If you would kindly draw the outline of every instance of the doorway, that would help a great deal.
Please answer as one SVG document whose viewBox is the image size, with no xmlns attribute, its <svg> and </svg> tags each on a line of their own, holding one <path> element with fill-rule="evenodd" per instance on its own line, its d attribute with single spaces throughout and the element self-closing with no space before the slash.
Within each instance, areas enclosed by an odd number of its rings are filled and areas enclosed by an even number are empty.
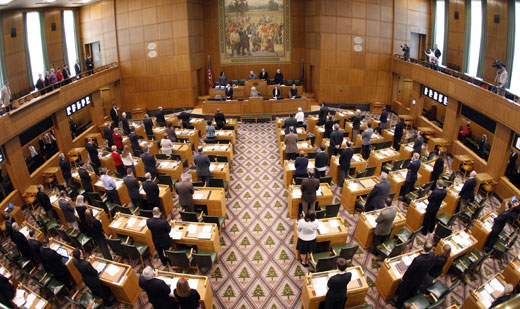
<svg viewBox="0 0 520 309">
<path fill-rule="evenodd" d="M 426 35 L 424 34 L 419 33 L 411 32 L 410 53 L 410 57 L 414 59 L 418 59 L 423 60 L 425 59 L 424 49 L 426 48 Z"/>
<path fill-rule="evenodd" d="M 91 55 L 94 63 L 94 68 L 99 67 L 103 65 L 102 62 L 101 54 L 100 43 L 99 41 L 91 43 L 85 44 L 85 48 L 86 56 L 87 56 Z"/>
</svg>

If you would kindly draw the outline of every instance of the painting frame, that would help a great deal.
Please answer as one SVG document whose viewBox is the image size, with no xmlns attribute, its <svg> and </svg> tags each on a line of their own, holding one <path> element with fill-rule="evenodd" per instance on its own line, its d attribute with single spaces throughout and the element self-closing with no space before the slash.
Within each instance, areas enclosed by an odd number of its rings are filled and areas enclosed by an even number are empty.
<svg viewBox="0 0 520 309">
<path fill-rule="evenodd" d="M 250 64 L 271 63 L 291 63 L 292 45 L 292 34 L 291 15 L 290 4 L 291 0 L 282 0 L 283 4 L 283 9 L 282 13 L 284 26 L 283 40 L 282 41 L 283 55 L 264 55 L 260 56 L 250 55 L 239 55 L 233 56 L 233 51 L 231 51 L 231 55 L 228 54 L 230 48 L 226 46 L 225 19 L 226 21 L 226 9 L 225 4 L 226 0 L 218 0 L 218 25 L 219 51 L 220 65 Z M 267 3 L 270 1 L 266 0 L 264 1 Z"/>
</svg>

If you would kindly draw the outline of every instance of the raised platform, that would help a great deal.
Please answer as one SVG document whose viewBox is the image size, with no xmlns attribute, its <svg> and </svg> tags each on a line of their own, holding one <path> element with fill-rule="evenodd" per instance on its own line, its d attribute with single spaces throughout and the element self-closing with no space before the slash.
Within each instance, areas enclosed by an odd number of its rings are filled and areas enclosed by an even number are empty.
<svg viewBox="0 0 520 309">
<path fill-rule="evenodd" d="M 234 116 L 255 115 L 282 115 L 290 113 L 296 113 L 299 107 L 301 107 L 303 112 L 311 112 L 311 104 L 315 104 L 315 100 L 304 97 L 295 99 L 265 100 L 260 97 L 258 98 L 249 98 L 249 100 L 213 101 L 206 100 L 200 106 L 203 114 L 214 114 L 218 108 L 226 115 Z"/>
</svg>

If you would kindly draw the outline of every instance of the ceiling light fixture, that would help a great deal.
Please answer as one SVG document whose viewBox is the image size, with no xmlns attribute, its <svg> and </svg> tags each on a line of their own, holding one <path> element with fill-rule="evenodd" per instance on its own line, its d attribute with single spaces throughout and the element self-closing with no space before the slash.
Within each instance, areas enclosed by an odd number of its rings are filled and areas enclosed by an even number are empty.
<svg viewBox="0 0 520 309">
<path fill-rule="evenodd" d="M 6 5 L 13 1 L 14 0 L 0 0 L 0 5 Z"/>
</svg>

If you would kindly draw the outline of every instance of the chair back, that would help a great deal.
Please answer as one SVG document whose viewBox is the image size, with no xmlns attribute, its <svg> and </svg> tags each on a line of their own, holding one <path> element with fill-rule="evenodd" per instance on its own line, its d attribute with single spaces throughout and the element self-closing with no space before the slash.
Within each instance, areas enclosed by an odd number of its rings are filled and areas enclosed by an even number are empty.
<svg viewBox="0 0 520 309">
<path fill-rule="evenodd" d="M 137 251 L 137 247 L 131 244 L 127 244 L 121 243 L 121 245 L 127 255 L 132 259 L 136 259 L 140 258 L 140 254 L 138 250 Z"/>
<path fill-rule="evenodd" d="M 194 253 L 193 255 L 192 253 L 192 263 L 196 265 L 200 268 L 207 269 L 211 269 L 212 267 L 212 260 L 210 255 L 204 254 L 198 254 Z"/>
<path fill-rule="evenodd" d="M 101 195 L 97 192 L 86 192 L 84 193 L 88 200 L 93 202 L 94 204 L 94 201 L 103 201 Z"/>
<path fill-rule="evenodd" d="M 439 240 L 451 235 L 452 234 L 452 230 L 450 228 L 439 222 L 435 230 L 434 238 L 435 240 Z"/>
<path fill-rule="evenodd" d="M 320 241 L 322 242 L 317 242 L 316 247 L 316 253 L 327 252 L 331 251 L 330 250 L 330 241 Z"/>
<path fill-rule="evenodd" d="M 295 184 L 297 185 L 301 185 L 303 179 L 305 179 L 305 177 L 295 177 Z"/>
<path fill-rule="evenodd" d="M 320 272 L 333 270 L 336 269 L 337 260 L 340 256 L 330 256 L 332 257 L 327 257 L 321 258 L 317 261 L 316 270 L 316 272 Z"/>
<path fill-rule="evenodd" d="M 220 229 L 220 223 L 219 218 L 220 217 L 216 216 L 203 215 L 202 220 L 203 222 L 208 223 L 212 223 L 216 224 L 219 229 Z"/>
<path fill-rule="evenodd" d="M 159 184 L 168 185 L 171 191 L 173 191 L 172 179 L 170 175 L 163 174 L 159 174 L 158 173 L 157 178 Z"/>
<path fill-rule="evenodd" d="M 164 154 L 159 153 L 155 154 L 156 159 L 161 160 L 167 160 L 169 159 L 167 155 L 165 154 Z"/>
<path fill-rule="evenodd" d="M 332 181 L 332 176 L 326 176 L 324 177 L 320 177 L 320 183 L 326 183 L 330 185 L 331 185 Z"/>
<path fill-rule="evenodd" d="M 356 246 L 351 246 L 341 249 L 339 256 L 347 260 L 348 261 L 352 259 L 356 253 L 359 248 L 359 245 L 354 245 Z"/>
<path fill-rule="evenodd" d="M 206 214 L 208 213 L 207 206 L 208 205 L 204 205 L 196 204 L 198 205 L 194 205 L 194 211 L 197 213 L 201 213 L 201 212 Z"/>
<path fill-rule="evenodd" d="M 316 219 L 321 219 L 326 217 L 326 211 L 324 210 L 317 210 L 316 212 L 315 210 Z"/>
<path fill-rule="evenodd" d="M 310 159 L 315 159 L 317 154 L 316 152 L 308 152 L 307 154 L 307 158 Z"/>
<path fill-rule="evenodd" d="M 401 243 L 396 245 L 390 253 L 388 257 L 389 258 L 394 257 L 400 255 L 401 255 L 405 248 L 407 244 L 406 241 L 405 243 Z"/>
<path fill-rule="evenodd" d="M 403 162 L 403 161 L 401 158 L 400 160 L 396 160 L 393 165 L 392 167 L 392 171 L 395 171 L 399 170 Z"/>
<path fill-rule="evenodd" d="M 310 136 L 312 137 L 307 137 L 307 139 L 311 145 L 315 145 L 315 142 L 316 136 Z"/>
<path fill-rule="evenodd" d="M 193 222 L 199 222 L 198 217 L 198 213 L 194 212 L 188 212 L 180 211 L 181 219 L 182 221 Z"/>
<path fill-rule="evenodd" d="M 216 141 L 218 142 L 216 143 L 221 144 L 232 144 L 232 140 L 228 139 L 220 139 Z"/>
<path fill-rule="evenodd" d="M 352 149 L 354 154 L 362 153 L 361 152 L 361 147 L 353 147 Z"/>
<path fill-rule="evenodd" d="M 190 267 L 190 261 L 185 251 L 174 251 L 166 250 L 166 256 L 170 262 L 170 264 L 174 267 L 186 268 Z"/>
<path fill-rule="evenodd" d="M 389 197 L 392 201 L 393 200 L 396 194 L 396 192 L 392 193 L 389 195 Z"/>
<path fill-rule="evenodd" d="M 210 178 L 209 185 L 210 187 L 225 188 L 224 181 L 223 179 L 217 178 Z"/>
<path fill-rule="evenodd" d="M 411 159 L 409 158 L 407 159 L 405 159 L 402 164 L 400 168 L 400 169 L 403 168 L 407 168 L 407 167 L 411 161 Z"/>
<path fill-rule="evenodd" d="M 67 232 L 61 229 L 58 229 L 56 230 L 58 234 L 62 239 L 64 241 L 70 244 L 72 243 L 71 238 L 67 233 Z"/>
<path fill-rule="evenodd" d="M 116 205 L 116 212 L 119 212 L 125 214 L 131 214 L 131 212 L 130 208 L 119 205 Z"/>
<path fill-rule="evenodd" d="M 139 216 L 140 216 L 148 218 L 152 218 L 153 216 L 153 211 L 151 210 L 140 209 L 139 212 Z"/>
<path fill-rule="evenodd" d="M 228 157 L 226 156 L 218 156 L 217 154 L 216 159 L 217 157 L 217 162 L 227 162 L 225 163 L 229 162 Z"/>
<path fill-rule="evenodd" d="M 181 161 L 182 159 L 180 155 L 178 154 L 172 153 L 171 158 L 173 160 Z"/>
<path fill-rule="evenodd" d="M 207 144 L 217 144 L 217 140 L 215 139 L 207 138 L 203 141 Z"/>
<path fill-rule="evenodd" d="M 123 257 L 127 255 L 126 251 L 125 250 L 122 245 L 122 243 L 120 239 L 115 239 L 107 238 L 106 240 L 111 250 L 116 254 Z"/>
<path fill-rule="evenodd" d="M 377 167 L 375 166 L 370 166 L 372 167 L 367 167 L 365 172 L 365 176 L 363 177 L 366 177 L 373 176 Z"/>
<path fill-rule="evenodd" d="M 365 169 L 364 171 L 362 171 L 358 172 L 355 176 L 355 178 L 361 178 L 365 177 L 366 171 Z"/>
<path fill-rule="evenodd" d="M 333 204 L 329 204 L 325 206 L 325 212 L 326 212 L 325 216 L 328 218 L 337 217 L 339 210 L 341 206 L 341 203 L 335 203 Z"/>
<path fill-rule="evenodd" d="M 204 185 L 205 184 L 201 181 L 195 181 L 197 182 L 192 182 L 192 185 L 195 187 L 203 187 Z"/>
</svg>

